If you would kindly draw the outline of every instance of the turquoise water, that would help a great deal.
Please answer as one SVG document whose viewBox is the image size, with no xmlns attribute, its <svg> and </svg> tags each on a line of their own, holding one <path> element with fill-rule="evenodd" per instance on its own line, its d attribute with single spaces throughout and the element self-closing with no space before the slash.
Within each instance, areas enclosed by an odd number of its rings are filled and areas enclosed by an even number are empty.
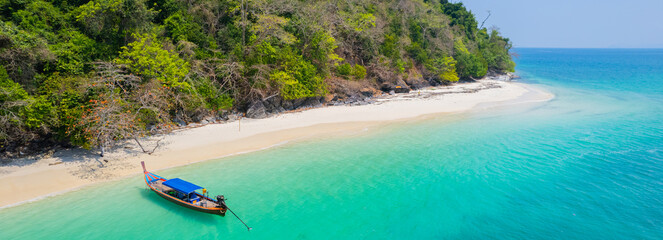
<svg viewBox="0 0 663 240">
<path fill-rule="evenodd" d="M 663 50 L 518 49 L 519 56 L 517 69 L 523 81 L 548 90 L 557 96 L 554 100 L 544 103 L 511 106 L 391 125 L 349 138 L 333 138 L 285 145 L 268 150 L 156 172 L 165 177 L 180 177 L 205 186 L 213 193 L 223 193 L 229 198 L 228 203 L 253 229 L 250 233 L 231 215 L 221 217 L 200 213 L 177 206 L 146 190 L 141 176 L 96 186 L 12 208 L 0 209 L 0 239 L 279 239 L 662 239 L 663 232 Z"/>
</svg>

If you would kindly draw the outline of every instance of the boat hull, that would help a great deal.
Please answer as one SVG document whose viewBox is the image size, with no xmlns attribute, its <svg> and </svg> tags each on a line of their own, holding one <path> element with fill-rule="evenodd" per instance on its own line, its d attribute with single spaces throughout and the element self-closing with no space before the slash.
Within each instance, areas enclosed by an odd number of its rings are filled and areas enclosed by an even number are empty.
<svg viewBox="0 0 663 240">
<path fill-rule="evenodd" d="M 191 204 L 188 203 L 173 197 L 158 190 L 150 186 L 151 190 L 153 191 L 163 198 L 174 203 L 187 208 L 206 213 L 224 216 L 227 210 L 224 208 L 216 207 L 218 208 L 211 208 L 203 207 Z"/>
</svg>

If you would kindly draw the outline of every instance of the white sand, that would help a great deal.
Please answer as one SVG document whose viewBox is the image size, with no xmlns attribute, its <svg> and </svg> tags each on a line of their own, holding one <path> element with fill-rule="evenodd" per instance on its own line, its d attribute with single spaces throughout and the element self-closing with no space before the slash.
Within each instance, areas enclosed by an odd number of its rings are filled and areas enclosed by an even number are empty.
<svg viewBox="0 0 663 240">
<path fill-rule="evenodd" d="M 134 175 L 141 173 L 140 161 L 145 161 L 149 171 L 179 166 L 210 159 L 263 149 L 290 141 L 357 132 L 370 127 L 379 126 L 385 122 L 409 119 L 432 114 L 462 112 L 472 109 L 479 104 L 488 103 L 494 104 L 523 101 L 541 101 L 551 99 L 552 95 L 532 88 L 522 84 L 489 80 L 483 80 L 475 83 L 467 83 L 446 87 L 431 88 L 406 94 L 388 95 L 376 98 L 376 104 L 356 106 L 332 106 L 279 115 L 264 119 L 248 119 L 222 124 L 212 124 L 197 128 L 181 130 L 165 136 L 161 142 L 161 147 L 152 155 L 138 153 L 136 145 L 129 141 L 125 148 L 119 148 L 102 159 L 89 152 L 82 150 L 68 150 L 55 153 L 51 156 L 39 158 L 21 166 L 10 165 L 0 168 L 0 207 L 10 206 L 79 188 L 92 183 L 106 181 Z M 100 161 L 109 160 L 101 168 Z M 62 164 L 50 165 L 61 161 Z"/>
</svg>

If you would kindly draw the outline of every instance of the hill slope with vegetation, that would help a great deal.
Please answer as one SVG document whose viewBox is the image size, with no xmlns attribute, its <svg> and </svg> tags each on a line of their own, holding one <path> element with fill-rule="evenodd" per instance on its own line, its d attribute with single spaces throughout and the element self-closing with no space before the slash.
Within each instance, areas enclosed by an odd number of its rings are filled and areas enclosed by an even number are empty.
<svg viewBox="0 0 663 240">
<path fill-rule="evenodd" d="M 353 88 L 406 89 L 484 77 L 488 73 L 513 71 L 515 65 L 508 54 L 512 44 L 495 30 L 479 27 L 473 14 L 461 4 L 446 1 L 398 0 L 375 1 L 363 0 L 327 1 L 266 0 L 0 0 L 0 151 L 6 154 L 55 145 L 76 145 L 88 148 L 110 146 L 114 141 L 171 131 L 176 122 L 197 121 L 233 110 L 242 112 L 250 110 L 252 103 L 275 99 L 276 109 L 287 110 L 307 99 L 342 99 L 350 96 Z"/>
</svg>

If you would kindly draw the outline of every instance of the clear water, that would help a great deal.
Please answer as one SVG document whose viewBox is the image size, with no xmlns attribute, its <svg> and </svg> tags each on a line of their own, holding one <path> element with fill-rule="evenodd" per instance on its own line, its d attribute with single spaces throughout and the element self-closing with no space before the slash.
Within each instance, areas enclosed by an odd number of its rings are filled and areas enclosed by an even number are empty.
<svg viewBox="0 0 663 240">
<path fill-rule="evenodd" d="M 519 49 L 518 70 L 525 81 L 556 93 L 556 99 L 546 103 L 504 107 L 388 126 L 370 133 L 348 138 L 336 138 L 286 145 L 274 149 L 157 172 L 164 177 L 180 177 L 207 187 L 214 193 L 222 192 L 229 198 L 228 203 L 253 229 L 250 233 L 231 215 L 221 217 L 200 213 L 177 206 L 146 190 L 141 176 L 95 186 L 28 204 L 0 210 L 0 239 L 316 239 L 662 239 L 663 232 L 663 50 Z"/>
</svg>

